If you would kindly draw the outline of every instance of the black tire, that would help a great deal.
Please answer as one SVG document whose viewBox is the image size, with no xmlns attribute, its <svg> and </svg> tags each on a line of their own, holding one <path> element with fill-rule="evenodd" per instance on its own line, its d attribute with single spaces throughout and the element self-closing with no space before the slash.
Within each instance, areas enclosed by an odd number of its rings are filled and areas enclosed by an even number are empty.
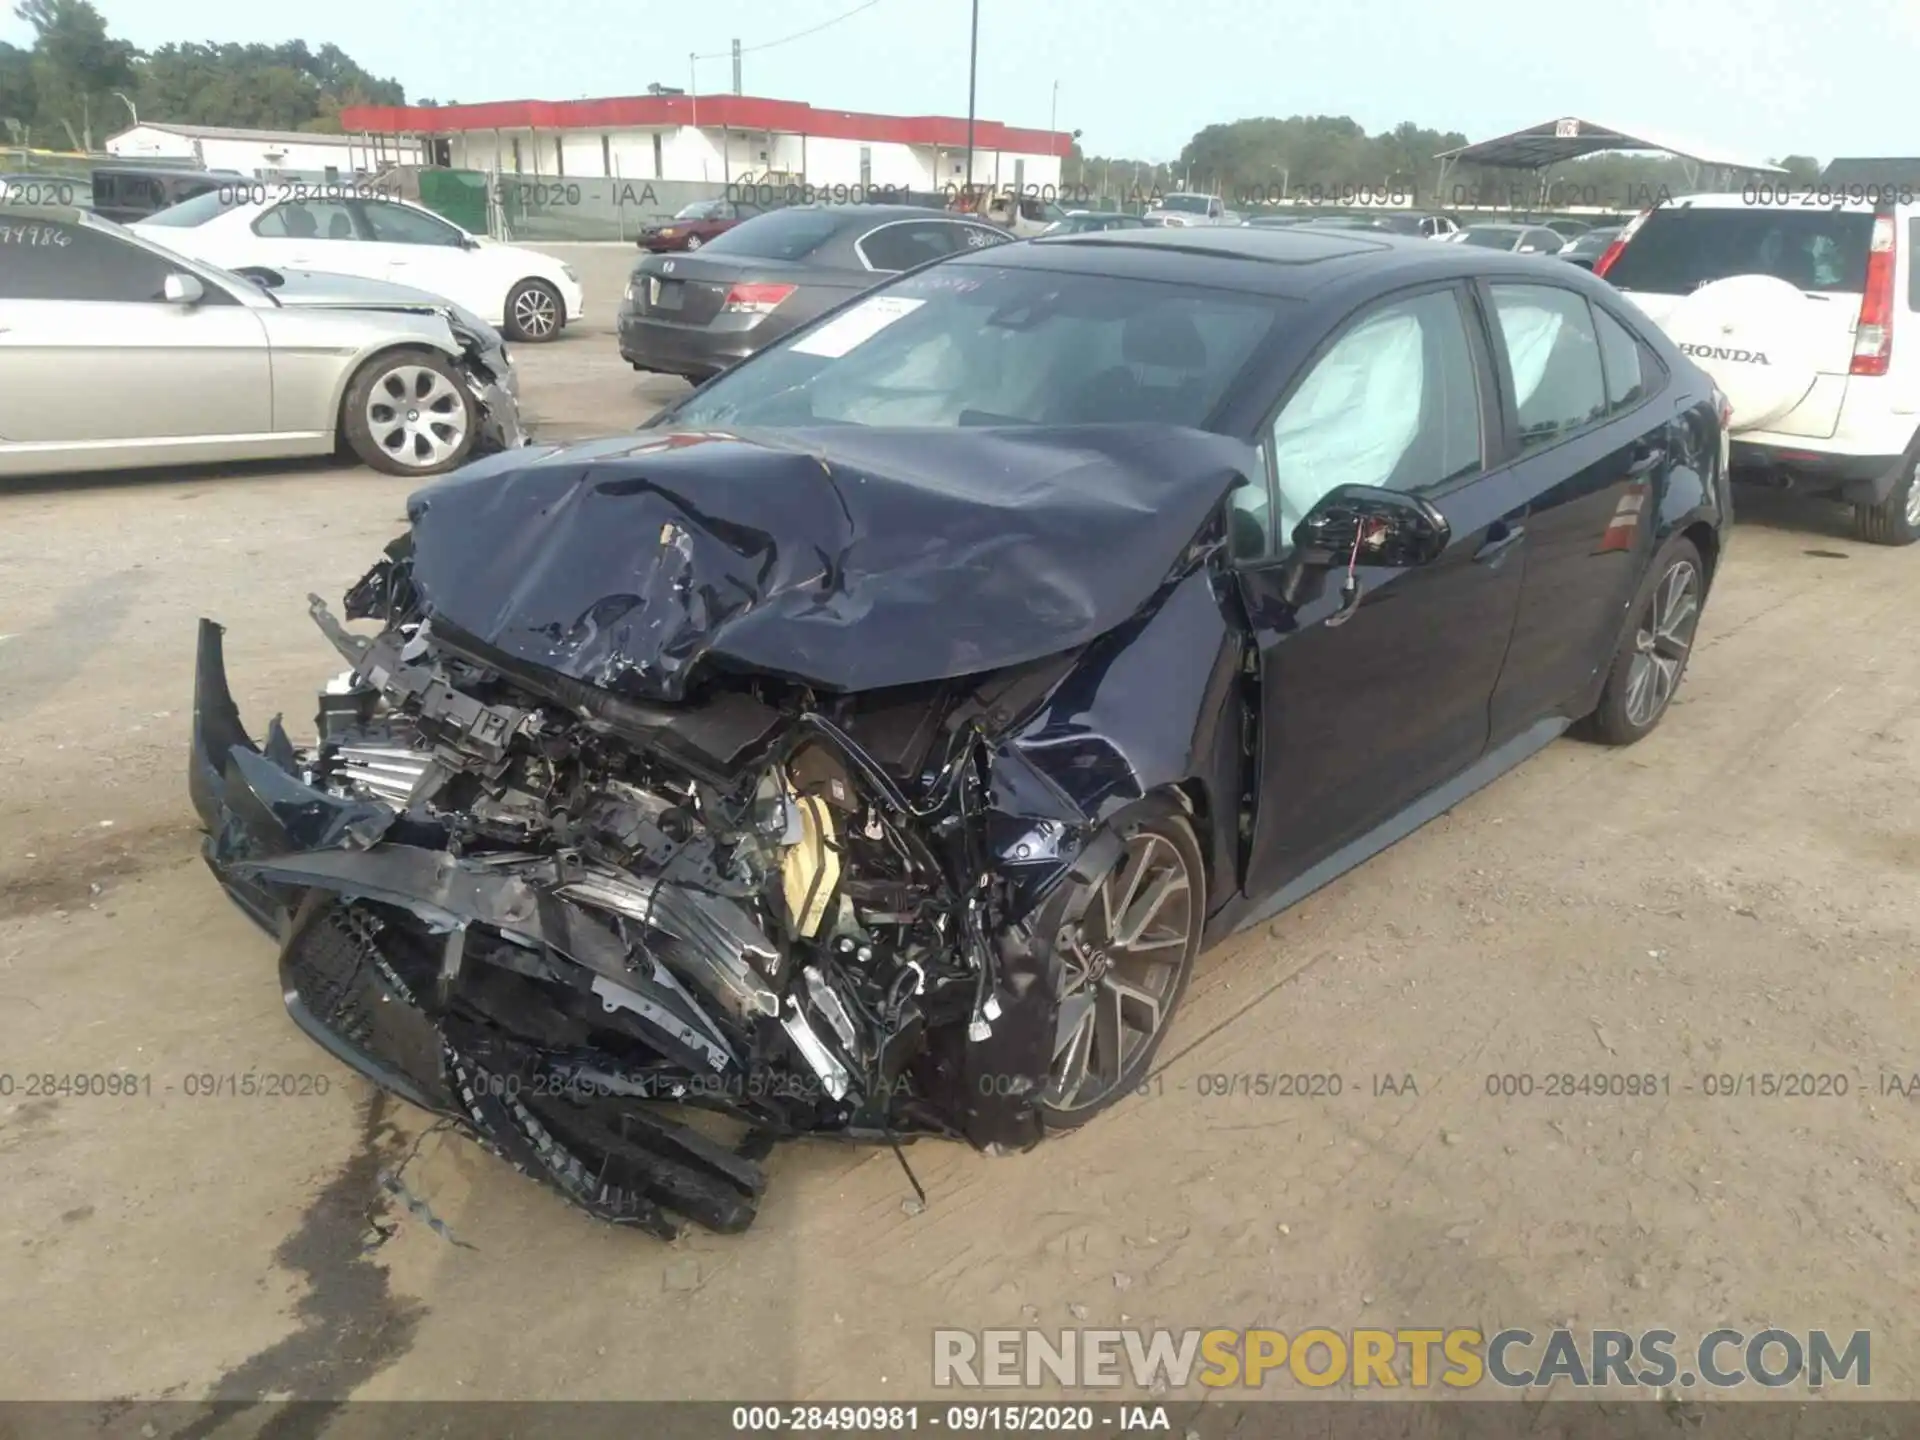
<svg viewBox="0 0 1920 1440">
<path fill-rule="evenodd" d="M 556 288 L 544 280 L 528 279 L 518 283 L 510 290 L 505 306 L 503 330 L 508 339 L 522 343 L 549 343 L 559 336 L 567 321 L 564 303 Z"/>
<path fill-rule="evenodd" d="M 418 478 L 442 474 L 464 463 L 472 453 L 481 422 L 479 406 L 450 358 L 427 349 L 407 348 L 380 353 L 365 362 L 349 383 L 342 404 L 340 431 L 345 445 L 360 461 L 383 473 Z"/>
<path fill-rule="evenodd" d="M 1597 709 L 1578 728 L 1585 737 L 1607 745 L 1621 746 L 1635 743 L 1656 728 L 1683 681 L 1706 592 L 1706 574 L 1699 548 L 1685 536 L 1676 536 L 1660 550 L 1633 601 L 1630 622 L 1613 658 Z M 1691 612 L 1678 624 L 1660 610 L 1670 602 L 1677 576 L 1683 576 L 1692 597 Z M 1671 661 L 1671 669 L 1659 662 Z"/>
<path fill-rule="evenodd" d="M 1088 954 L 1099 957 L 1093 979 L 1077 986 L 1068 982 L 1061 1009 L 1061 1038 L 1071 1030 L 1077 1039 L 1057 1045 L 1049 1086 L 1035 1107 L 1047 1132 L 1072 1131 L 1135 1091 L 1146 1075 L 1183 996 L 1200 949 L 1206 910 L 1206 869 L 1192 826 L 1183 808 L 1168 797 L 1149 797 L 1117 815 L 1089 845 L 1101 846 L 1106 835 L 1119 842 L 1104 874 L 1086 881 L 1071 879 L 1043 906 L 1034 933 L 1058 949 L 1064 978 L 1085 973 Z M 1103 889 L 1111 884 L 1134 884 L 1134 897 L 1119 896 L 1123 923 L 1149 909 L 1154 886 L 1177 869 L 1184 877 L 1184 889 L 1175 892 L 1172 881 L 1157 913 L 1148 914 L 1139 927 L 1140 953 L 1115 945 L 1104 915 Z M 1069 1092 L 1062 1084 L 1075 1059 L 1083 1031 L 1089 1073 L 1099 1056 L 1105 1073 Z M 1128 1013 L 1144 1019 L 1150 992 L 1153 1020 L 1149 1032 L 1128 1031 Z M 1069 1007 L 1084 996 L 1087 1016 L 1081 1025 L 1071 1025 Z M 1113 1016 L 1113 1029 L 1103 1029 L 1102 1016 Z M 1144 874 L 1131 868 L 1144 863 Z"/>
<path fill-rule="evenodd" d="M 1855 504 L 1855 533 L 1861 540 L 1885 546 L 1907 546 L 1920 539 L 1920 441 L 1899 461 L 1901 473 L 1886 499 L 1876 505 Z"/>
</svg>

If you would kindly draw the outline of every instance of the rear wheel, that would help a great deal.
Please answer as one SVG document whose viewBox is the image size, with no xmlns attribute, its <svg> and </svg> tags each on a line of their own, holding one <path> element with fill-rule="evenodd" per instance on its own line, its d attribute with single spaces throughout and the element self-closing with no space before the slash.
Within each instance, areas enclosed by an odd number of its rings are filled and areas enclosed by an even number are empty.
<svg viewBox="0 0 1920 1440">
<path fill-rule="evenodd" d="M 687 237 L 686 249 L 690 252 L 695 251 L 702 247 L 703 241 L 698 234 Z"/>
<path fill-rule="evenodd" d="M 349 448 L 367 465 L 390 474 L 424 477 L 449 471 L 467 460 L 476 439 L 479 418 L 477 404 L 450 360 L 434 352 L 408 349 L 389 352 L 367 361 L 349 384 L 342 409 L 341 432 Z"/>
<path fill-rule="evenodd" d="M 1920 538 L 1920 441 L 1900 462 L 1902 473 L 1885 500 L 1876 505 L 1856 504 L 1855 509 L 1855 530 L 1860 539 L 1873 543 L 1892 546 L 1910 545 Z"/>
<path fill-rule="evenodd" d="M 1171 801 L 1155 798 L 1127 808 L 1107 828 L 1120 843 L 1119 854 L 1103 875 L 1090 881 L 1071 880 L 1048 903 L 1041 917 L 1041 934 L 1052 934 L 1062 974 L 1053 1057 L 1047 1085 L 1036 1107 L 1046 1128 L 1057 1131 L 1076 1128 L 1132 1091 L 1144 1077 L 1188 983 L 1200 947 L 1205 917 L 1204 864 L 1188 817 Z"/>
<path fill-rule="evenodd" d="M 1609 745 L 1629 745 L 1651 732 L 1662 718 L 1682 680 L 1690 655 L 1705 594 L 1704 568 L 1698 548 L 1685 537 L 1676 537 L 1662 549 L 1634 601 L 1633 620 L 1614 657 L 1598 707 L 1583 725 L 1589 737 Z"/>
<path fill-rule="evenodd" d="M 566 319 L 564 304 L 556 289 L 544 280 L 530 279 L 518 283 L 509 294 L 505 309 L 505 330 L 509 339 L 527 343 L 541 343 L 552 340 L 560 333 Z"/>
</svg>

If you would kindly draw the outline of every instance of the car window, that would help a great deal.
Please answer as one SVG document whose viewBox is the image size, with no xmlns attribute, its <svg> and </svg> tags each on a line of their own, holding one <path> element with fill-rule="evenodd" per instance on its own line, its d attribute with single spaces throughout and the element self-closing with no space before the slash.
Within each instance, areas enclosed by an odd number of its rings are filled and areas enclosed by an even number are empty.
<svg viewBox="0 0 1920 1440">
<path fill-rule="evenodd" d="M 861 237 L 856 247 L 875 270 L 899 271 L 942 258 L 968 248 L 982 248 L 994 242 L 997 235 L 984 227 L 942 220 L 897 222 L 883 225 Z"/>
<path fill-rule="evenodd" d="M 459 248 L 466 237 L 456 227 L 422 211 L 385 201 L 363 201 L 361 209 L 371 229 L 373 239 L 379 242 L 416 245 L 432 245 L 450 248 Z"/>
<path fill-rule="evenodd" d="M 1557 253 L 1565 241 L 1558 233 L 1549 229 L 1542 228 L 1528 231 L 1525 243 L 1537 249 Z"/>
<path fill-rule="evenodd" d="M 254 233 L 264 238 L 350 240 L 362 239 L 348 205 L 338 200 L 314 199 L 283 202 L 262 214 L 251 226 Z"/>
<path fill-rule="evenodd" d="M 1470 227 L 1461 234 L 1462 243 L 1478 247 L 1510 250 L 1514 248 L 1515 237 L 1513 232 L 1506 230 L 1498 230 L 1479 227 Z"/>
<path fill-rule="evenodd" d="M 1606 279 L 1619 288 L 1674 295 L 1688 294 L 1706 284 L 1736 275 L 1765 274 L 1814 293 L 1862 293 L 1873 230 L 1873 215 L 1863 211 L 1801 209 L 1665 206 L 1654 209 L 1607 271 Z"/>
<path fill-rule="evenodd" d="M 691 426 L 853 424 L 875 427 L 1161 423 L 1204 428 L 1290 302 L 1163 282 L 1018 269 L 960 260 L 901 279 L 779 342 L 714 380 L 673 414 L 675 423 Z"/>
<path fill-rule="evenodd" d="M 704 248 L 708 255 L 730 254 L 750 258 L 797 260 L 812 254 L 849 225 L 845 214 L 822 209 L 793 208 L 773 211 L 748 219 L 714 237 Z"/>
<path fill-rule="evenodd" d="M 1495 284 L 1490 287 L 1513 383 L 1523 449 L 1531 450 L 1550 445 L 1607 414 L 1608 403 L 1601 353 L 1590 308 L 1584 297 L 1554 286 Z"/>
<path fill-rule="evenodd" d="M 1481 410 L 1475 366 L 1458 298 L 1452 290 L 1439 290 L 1382 305 L 1357 321 L 1319 358 L 1273 422 L 1268 442 L 1281 503 L 1274 536 L 1285 541 L 1303 516 L 1331 489 L 1347 483 L 1411 491 L 1428 489 L 1473 473 L 1482 465 Z"/>
<path fill-rule="evenodd" d="M 233 187 L 217 187 L 145 217 L 141 224 L 181 228 L 193 228 L 203 225 L 245 198 L 247 186 Z"/>
<path fill-rule="evenodd" d="M 180 268 L 148 250 L 83 226 L 28 218 L 20 215 L 0 215 L 0 300 L 52 300 L 101 303 L 164 302 L 163 288 L 166 277 Z M 207 285 L 207 300 L 212 303 L 234 303 L 231 297 L 214 285 Z"/>
<path fill-rule="evenodd" d="M 1605 376 L 1610 413 L 1619 413 L 1639 403 L 1648 393 L 1640 343 L 1623 325 L 1597 306 L 1593 306 L 1593 313 Z"/>
</svg>

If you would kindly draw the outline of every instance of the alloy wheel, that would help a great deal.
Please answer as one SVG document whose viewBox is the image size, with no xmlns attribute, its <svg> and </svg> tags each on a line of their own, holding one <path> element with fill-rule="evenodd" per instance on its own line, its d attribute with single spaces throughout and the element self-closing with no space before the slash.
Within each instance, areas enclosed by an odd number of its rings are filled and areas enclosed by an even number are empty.
<svg viewBox="0 0 1920 1440">
<path fill-rule="evenodd" d="M 528 286 L 517 292 L 513 302 L 513 320 L 520 333 L 530 340 L 542 340 L 552 335 L 559 326 L 559 313 L 557 301 L 550 291 L 541 286 Z"/>
<path fill-rule="evenodd" d="M 366 406 L 367 427 L 374 442 L 401 466 L 424 469 L 443 463 L 458 453 L 466 442 L 469 425 L 468 406 L 449 380 L 438 371 L 421 365 L 403 365 L 386 372 L 372 386 Z"/>
<path fill-rule="evenodd" d="M 1200 912 L 1195 893 L 1195 879 L 1182 852 L 1164 836 L 1144 829 L 1129 838 L 1119 863 L 1097 884 L 1079 923 L 1063 928 L 1056 939 L 1064 972 L 1053 1058 L 1043 1103 L 1061 1112 L 1096 1108 L 1127 1082 L 1138 1059 L 1149 1052 L 1170 1015 Z"/>
<path fill-rule="evenodd" d="M 1676 690 L 1699 621 L 1701 591 L 1699 571 L 1689 559 L 1674 561 L 1656 586 L 1636 632 L 1633 657 L 1629 671 L 1625 707 L 1627 719 L 1636 729 L 1646 729 L 1660 717 Z"/>
<path fill-rule="evenodd" d="M 696 235 L 688 236 L 686 248 L 689 252 L 697 250 L 702 246 L 703 242 L 700 236 Z"/>
<path fill-rule="evenodd" d="M 1909 529 L 1920 529 L 1920 462 L 1916 462 L 1909 476 L 1904 506 L 1905 519 Z"/>
</svg>

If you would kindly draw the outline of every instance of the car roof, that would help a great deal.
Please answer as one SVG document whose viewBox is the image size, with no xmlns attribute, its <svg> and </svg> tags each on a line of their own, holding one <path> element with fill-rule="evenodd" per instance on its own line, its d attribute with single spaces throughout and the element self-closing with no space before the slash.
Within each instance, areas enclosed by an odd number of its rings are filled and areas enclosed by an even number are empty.
<svg viewBox="0 0 1920 1440">
<path fill-rule="evenodd" d="M 955 257 L 944 264 L 1018 264 L 1185 283 L 1302 300 L 1351 284 L 1378 289 L 1483 274 L 1553 274 L 1560 283 L 1579 285 L 1583 272 L 1556 259 L 1435 243 L 1425 237 L 1382 231 L 1233 226 L 1137 229 L 1046 235 Z"/>
</svg>

